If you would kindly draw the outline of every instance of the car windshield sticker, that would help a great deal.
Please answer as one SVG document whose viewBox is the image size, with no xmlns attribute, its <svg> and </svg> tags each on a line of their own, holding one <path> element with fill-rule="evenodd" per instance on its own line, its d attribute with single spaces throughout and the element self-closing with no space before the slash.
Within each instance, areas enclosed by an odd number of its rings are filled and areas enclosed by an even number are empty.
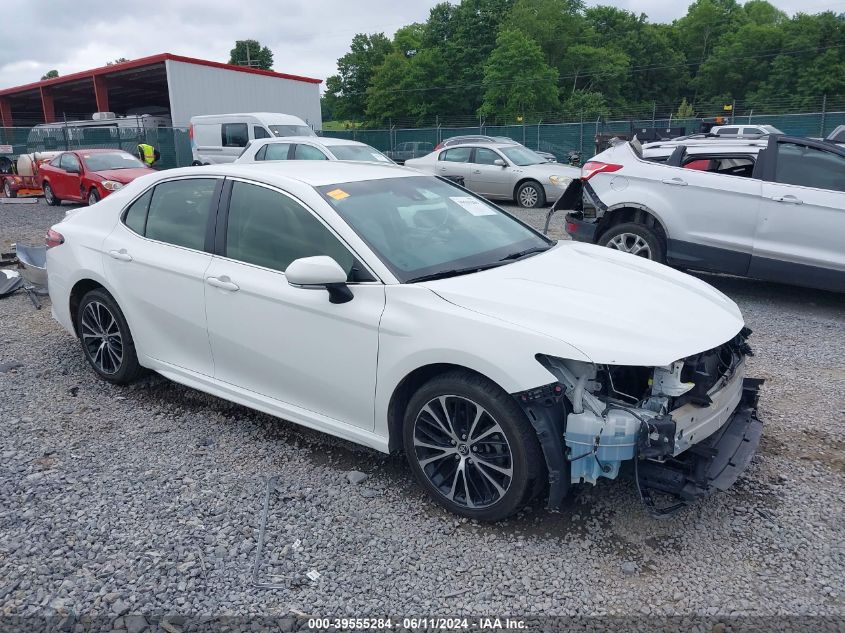
<svg viewBox="0 0 845 633">
<path fill-rule="evenodd" d="M 377 160 L 383 162 L 389 162 L 388 158 L 380 154 L 376 153 L 372 153 L 372 156 Z"/>
<path fill-rule="evenodd" d="M 338 201 L 343 200 L 351 195 L 339 188 L 328 192 L 326 195 Z"/>
<path fill-rule="evenodd" d="M 457 197 L 450 197 L 451 200 L 472 214 L 476 216 L 495 215 L 496 212 L 481 201 L 469 196 L 459 196 Z"/>
</svg>

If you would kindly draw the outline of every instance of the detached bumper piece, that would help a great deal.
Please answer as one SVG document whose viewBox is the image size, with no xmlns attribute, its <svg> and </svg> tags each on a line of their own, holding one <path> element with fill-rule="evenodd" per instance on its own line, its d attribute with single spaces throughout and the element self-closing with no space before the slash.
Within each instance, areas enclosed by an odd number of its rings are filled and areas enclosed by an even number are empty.
<svg viewBox="0 0 845 633">
<path fill-rule="evenodd" d="M 756 410 L 762 379 L 745 378 L 743 382 L 742 399 L 733 414 L 724 425 L 704 441 L 694 445 L 678 456 L 661 463 L 652 461 L 635 460 L 637 485 L 646 508 L 655 516 L 665 516 L 673 514 L 687 505 L 715 490 L 725 491 L 734 483 L 749 464 L 759 445 L 762 434 L 763 424 L 757 417 Z M 666 508 L 658 508 L 651 495 L 652 491 L 672 495 L 678 502 Z"/>
</svg>

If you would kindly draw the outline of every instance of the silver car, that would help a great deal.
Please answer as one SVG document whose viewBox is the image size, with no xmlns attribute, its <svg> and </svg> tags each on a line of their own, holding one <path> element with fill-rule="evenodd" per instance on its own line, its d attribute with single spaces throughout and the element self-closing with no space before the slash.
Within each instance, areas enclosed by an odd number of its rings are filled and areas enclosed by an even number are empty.
<svg viewBox="0 0 845 633">
<path fill-rule="evenodd" d="M 565 165 L 550 163 L 531 150 L 520 145 L 504 143 L 465 144 L 441 149 L 421 158 L 406 161 L 405 165 L 425 172 L 454 179 L 462 179 L 465 188 L 491 199 L 514 200 L 520 207 L 531 208 L 542 207 L 549 201 L 554 201 L 562 194 L 572 179 L 580 177 L 580 169 Z"/>
<path fill-rule="evenodd" d="M 258 140 L 250 142 L 235 162 L 242 163 L 276 160 L 321 160 L 370 162 L 384 164 L 395 164 L 392 160 L 373 147 L 357 141 L 328 137 L 292 136 Z"/>
</svg>

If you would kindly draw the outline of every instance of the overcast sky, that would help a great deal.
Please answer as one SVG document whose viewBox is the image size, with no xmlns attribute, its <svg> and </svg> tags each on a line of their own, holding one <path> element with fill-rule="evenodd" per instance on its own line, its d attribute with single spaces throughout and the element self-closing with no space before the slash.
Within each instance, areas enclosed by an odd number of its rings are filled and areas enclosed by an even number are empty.
<svg viewBox="0 0 845 633">
<path fill-rule="evenodd" d="M 133 59 L 162 52 L 166 52 L 226 62 L 235 39 L 257 39 L 274 52 L 274 70 L 324 79 L 335 72 L 337 58 L 347 51 L 352 36 L 358 32 L 384 32 L 389 35 L 407 23 L 426 20 L 429 10 L 439 0 L 322 0 L 275 2 L 268 0 L 143 0 L 139 2 L 107 2 L 100 0 L 4 0 L 0 27 L 0 88 L 35 82 L 50 69 L 57 69 L 61 75 L 93 68 L 120 57 Z M 683 15 L 689 3 L 685 0 L 588 0 L 587 4 L 609 4 L 639 13 L 646 13 L 652 21 L 671 21 Z M 845 2 L 826 2 L 822 0 L 769 0 L 789 14 L 796 12 L 845 11 Z"/>
</svg>

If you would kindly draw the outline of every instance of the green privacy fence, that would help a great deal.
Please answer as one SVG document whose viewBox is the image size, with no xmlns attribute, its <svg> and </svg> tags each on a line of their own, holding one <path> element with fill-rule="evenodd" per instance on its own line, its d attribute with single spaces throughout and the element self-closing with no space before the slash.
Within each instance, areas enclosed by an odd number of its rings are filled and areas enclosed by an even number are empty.
<svg viewBox="0 0 845 633">
<path fill-rule="evenodd" d="M 75 127 L 58 124 L 54 126 L 40 126 L 29 128 L 18 127 L 0 128 L 0 145 L 10 146 L 11 152 L 0 153 L 0 165 L 4 162 L 1 157 L 12 158 L 23 153 L 33 152 L 81 149 L 108 148 L 119 149 L 135 154 L 139 143 L 146 143 L 158 149 L 161 156 L 156 168 L 163 169 L 190 165 L 192 160 L 190 141 L 187 128 L 141 127 Z"/>
<path fill-rule="evenodd" d="M 648 119 L 608 121 L 582 121 L 567 123 L 516 125 L 482 125 L 459 127 L 438 126 L 434 127 L 325 131 L 322 135 L 361 141 L 386 152 L 406 141 L 427 142 L 435 145 L 449 137 L 479 134 L 508 137 L 534 149 L 549 152 L 564 161 L 571 150 L 579 151 L 585 159 L 594 154 L 596 134 L 630 134 L 640 128 L 683 127 L 690 133 L 698 130 L 698 119 Z M 50 126 L 0 128 L 0 145 L 10 146 L 11 152 L 0 150 L 0 169 L 8 167 L 10 158 L 26 152 L 94 148 L 113 148 L 135 153 L 138 143 L 147 143 L 157 148 L 162 156 L 156 168 L 164 169 L 191 165 L 192 159 L 188 128 L 76 127 L 57 124 Z M 845 110 L 841 111 L 771 115 L 759 114 L 735 117 L 734 124 L 771 124 L 788 134 L 813 137 L 824 137 L 839 125 L 845 124 Z"/>
<path fill-rule="evenodd" d="M 580 151 L 585 158 L 594 153 L 596 134 L 630 134 L 641 128 L 657 128 L 680 127 L 691 133 L 698 131 L 699 119 L 648 119 L 609 121 L 589 121 L 566 123 L 494 126 L 485 124 L 463 127 L 436 127 L 338 130 L 324 131 L 323 136 L 349 139 L 366 143 L 382 151 L 390 150 L 400 143 L 408 141 L 427 142 L 435 145 L 450 137 L 466 135 L 483 135 L 508 137 L 533 149 L 550 152 L 563 161 L 571 150 Z M 824 137 L 839 125 L 845 124 L 845 111 L 769 115 L 761 114 L 734 117 L 734 124 L 770 124 L 790 135 L 814 137 Z"/>
</svg>

